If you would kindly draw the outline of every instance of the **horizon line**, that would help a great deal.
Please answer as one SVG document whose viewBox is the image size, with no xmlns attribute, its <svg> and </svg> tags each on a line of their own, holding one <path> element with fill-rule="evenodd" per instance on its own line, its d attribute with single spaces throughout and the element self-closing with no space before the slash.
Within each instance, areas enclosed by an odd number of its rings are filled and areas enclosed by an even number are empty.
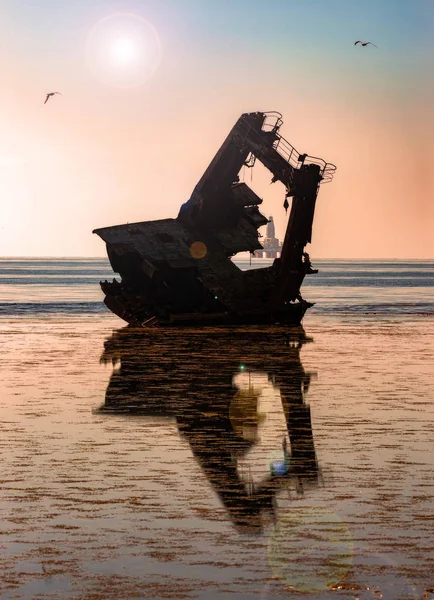
<svg viewBox="0 0 434 600">
<path fill-rule="evenodd" d="M 73 260 L 78 259 L 86 259 L 105 260 L 109 261 L 107 255 L 103 256 L 89 255 L 6 255 L 0 256 L 0 260 L 17 259 L 69 259 Z M 417 257 L 419 258 L 411 257 L 310 257 L 314 260 L 349 260 L 384 261 L 388 260 L 397 261 L 434 261 L 434 257 Z M 240 257 L 239 260 L 249 260 L 248 256 L 244 258 Z M 264 260 L 264 258 L 252 258 L 254 260 Z M 265 258 L 265 260 L 274 260 L 270 258 Z"/>
</svg>

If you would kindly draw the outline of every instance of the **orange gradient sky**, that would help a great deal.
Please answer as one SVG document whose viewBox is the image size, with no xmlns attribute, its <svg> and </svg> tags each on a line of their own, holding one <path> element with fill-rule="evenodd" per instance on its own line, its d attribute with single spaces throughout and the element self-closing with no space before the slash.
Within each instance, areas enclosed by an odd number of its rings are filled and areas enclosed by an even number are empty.
<svg viewBox="0 0 434 600">
<path fill-rule="evenodd" d="M 105 247 L 91 229 L 108 225 L 175 216 L 241 112 L 276 109 L 284 115 L 283 136 L 299 150 L 334 162 L 338 168 L 334 181 L 321 187 L 317 206 L 311 255 L 320 258 L 434 258 L 434 185 L 431 173 L 434 160 L 434 3 L 422 0 L 343 1 L 249 1 L 167 0 L 134 3 L 95 0 L 60 3 L 55 0 L 0 2 L 0 21 L 2 88 L 0 119 L 0 179 L 1 183 L 0 256 L 105 256 Z M 262 212 L 275 217 L 277 233 L 282 238 L 287 218 L 283 209 L 284 191 L 256 168 L 246 174 L 246 182 L 264 197 Z M 131 14 L 145 29 L 124 28 L 121 41 L 94 39 L 101 20 Z M 125 78 L 135 51 L 128 40 L 143 34 L 142 64 Z M 354 46 L 355 39 L 371 39 L 379 48 Z M 63 92 L 44 105 L 45 93 L 56 90 Z M 89 47 L 99 49 L 98 61 L 89 55 Z"/>
</svg>

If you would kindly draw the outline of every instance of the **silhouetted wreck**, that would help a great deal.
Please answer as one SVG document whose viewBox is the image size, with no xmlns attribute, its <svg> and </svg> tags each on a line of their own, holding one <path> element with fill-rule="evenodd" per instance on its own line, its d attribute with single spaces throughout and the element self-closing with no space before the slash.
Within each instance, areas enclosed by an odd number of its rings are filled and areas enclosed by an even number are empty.
<svg viewBox="0 0 434 600">
<path fill-rule="evenodd" d="M 299 324 L 306 310 L 312 305 L 301 297 L 300 288 L 306 274 L 315 273 L 304 247 L 311 241 L 315 204 L 320 182 L 331 181 L 336 167 L 322 159 L 298 153 L 279 133 L 282 122 L 280 113 L 246 113 L 240 117 L 196 186 L 190 199 L 182 205 L 177 218 L 143 222 L 101 228 L 94 231 L 106 242 L 108 255 L 113 270 L 121 275 L 121 281 L 101 282 L 106 307 L 133 326 L 236 324 L 262 324 L 266 323 Z M 243 166 L 252 167 L 257 159 L 272 173 L 272 182 L 281 181 L 286 189 L 284 207 L 289 208 L 288 198 L 292 198 L 292 205 L 280 257 L 269 267 L 241 271 L 230 258 L 241 252 L 261 250 L 258 229 L 269 221 L 257 209 L 262 201 L 247 184 L 239 181 L 239 173 Z"/>
</svg>

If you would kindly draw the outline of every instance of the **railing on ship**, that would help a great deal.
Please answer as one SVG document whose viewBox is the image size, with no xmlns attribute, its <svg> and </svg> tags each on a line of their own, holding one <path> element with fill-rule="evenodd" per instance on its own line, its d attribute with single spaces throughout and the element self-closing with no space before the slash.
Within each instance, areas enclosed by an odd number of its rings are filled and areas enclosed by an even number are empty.
<svg viewBox="0 0 434 600">
<path fill-rule="evenodd" d="M 262 131 L 270 132 L 274 132 L 276 136 L 273 147 L 280 155 L 287 162 L 295 169 L 299 169 L 302 164 L 317 164 L 320 168 L 320 173 L 322 178 L 321 183 L 326 183 L 332 180 L 336 169 L 336 165 L 327 162 L 320 158 L 312 156 L 300 154 L 289 142 L 278 133 L 279 129 L 283 123 L 282 115 L 276 111 L 264 112 L 265 118 L 262 127 Z M 249 130 L 246 134 L 246 136 L 253 132 L 258 133 L 249 124 Z"/>
</svg>

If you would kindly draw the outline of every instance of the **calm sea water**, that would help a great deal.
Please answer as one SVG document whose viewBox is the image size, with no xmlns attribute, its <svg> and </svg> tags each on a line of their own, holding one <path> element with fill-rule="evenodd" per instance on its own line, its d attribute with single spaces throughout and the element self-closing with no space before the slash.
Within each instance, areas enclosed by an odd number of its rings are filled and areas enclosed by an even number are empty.
<svg viewBox="0 0 434 600">
<path fill-rule="evenodd" d="M 314 261 L 321 273 L 309 277 L 301 293 L 316 304 L 307 314 L 302 327 L 283 331 L 272 327 L 189 330 L 130 330 L 104 307 L 98 281 L 114 277 L 107 261 L 98 259 L 1 259 L 0 264 L 0 459 L 0 599 L 76 598 L 81 599 L 183 598 L 206 600 L 325 599 L 434 599 L 434 261 Z"/>
<path fill-rule="evenodd" d="M 307 300 L 318 303 L 311 312 L 335 312 L 373 314 L 434 313 L 434 261 L 360 261 L 316 260 L 314 266 L 319 269 L 319 274 L 307 276 L 303 286 L 303 295 Z M 101 313 L 107 311 L 101 301 L 103 296 L 99 286 L 99 280 L 111 279 L 115 276 L 107 259 L 0 259 L 0 315 L 55 313 L 73 314 L 86 312 Z M 272 259 L 254 259 L 251 263 L 247 260 L 237 261 L 238 266 L 243 269 L 271 265 Z"/>
</svg>

